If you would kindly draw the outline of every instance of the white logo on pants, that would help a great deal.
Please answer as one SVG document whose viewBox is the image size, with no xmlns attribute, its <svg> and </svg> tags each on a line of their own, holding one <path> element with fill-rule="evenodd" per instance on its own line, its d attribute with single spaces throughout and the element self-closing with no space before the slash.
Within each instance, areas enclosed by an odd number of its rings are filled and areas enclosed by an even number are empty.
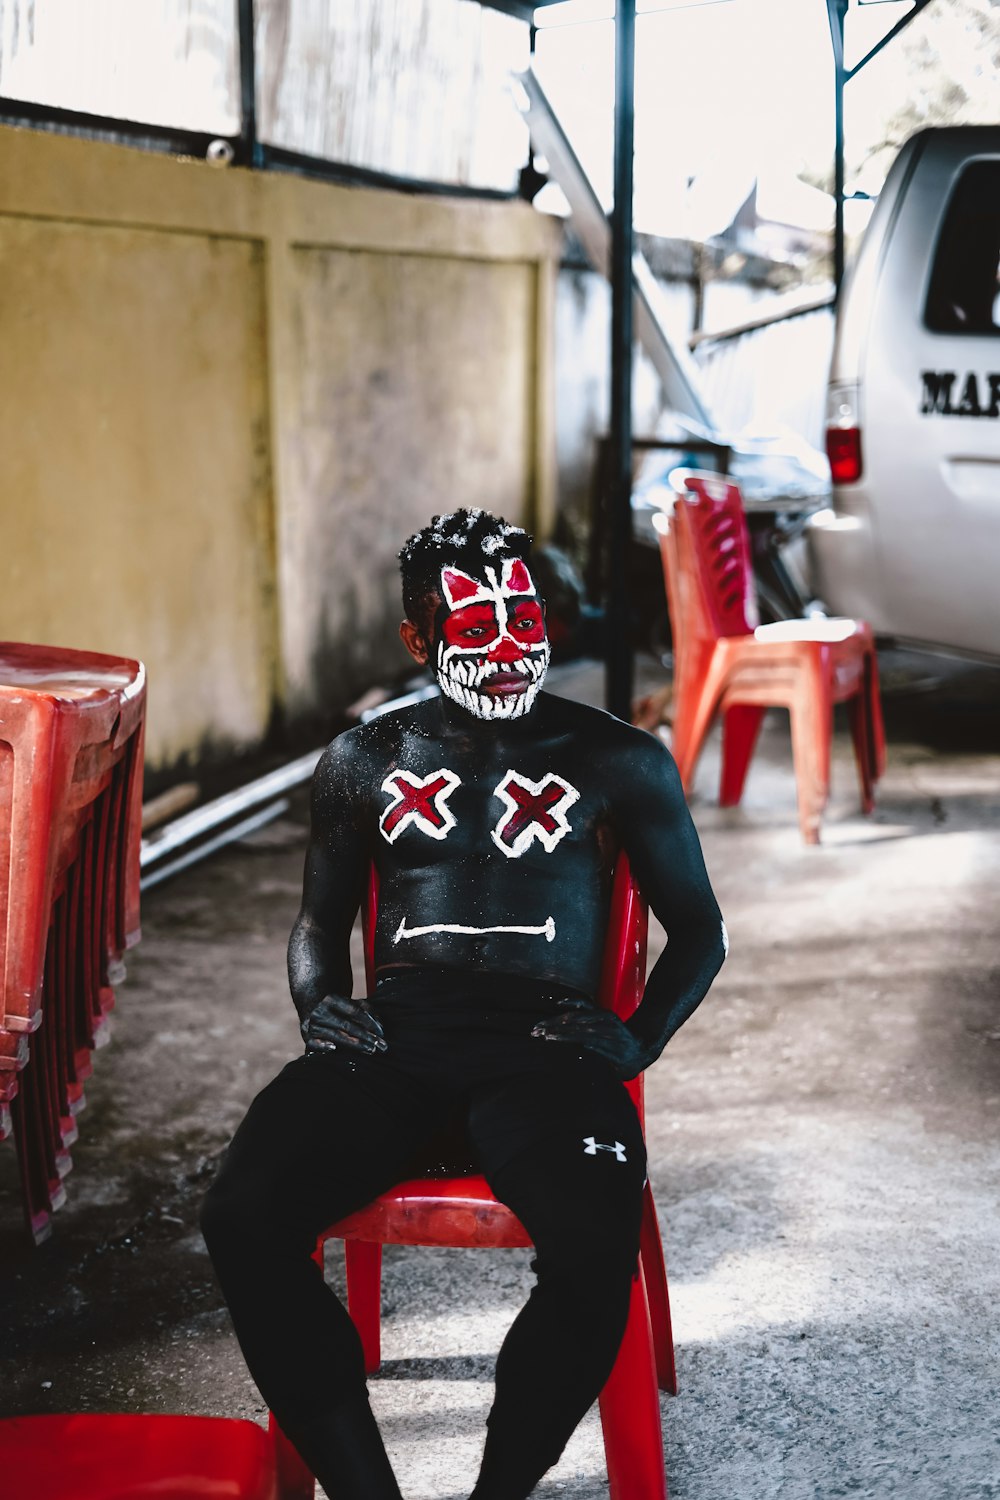
<svg viewBox="0 0 1000 1500">
<path fill-rule="evenodd" d="M 625 1145 L 616 1140 L 613 1144 L 606 1144 L 598 1143 L 593 1136 L 584 1138 L 584 1153 L 595 1156 L 600 1151 L 614 1152 L 617 1162 L 627 1162 Z"/>
</svg>

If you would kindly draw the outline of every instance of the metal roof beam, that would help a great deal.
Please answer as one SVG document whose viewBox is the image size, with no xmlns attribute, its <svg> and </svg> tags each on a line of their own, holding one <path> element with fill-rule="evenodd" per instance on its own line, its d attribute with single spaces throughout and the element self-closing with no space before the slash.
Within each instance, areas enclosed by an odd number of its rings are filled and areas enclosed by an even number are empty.
<svg viewBox="0 0 1000 1500">
<path fill-rule="evenodd" d="M 844 91 L 846 83 L 855 76 L 917 16 L 927 7 L 931 0 L 914 0 L 914 7 L 904 16 L 850 69 L 844 67 L 844 27 L 851 0 L 826 0 L 835 69 L 835 110 L 834 195 L 835 217 L 833 257 L 833 275 L 835 296 L 839 297 L 845 269 L 845 235 L 844 212 L 845 178 L 844 106 Z"/>
<path fill-rule="evenodd" d="M 844 78 L 845 82 L 851 79 L 887 45 L 898 35 L 930 4 L 932 0 L 915 0 L 914 8 L 898 21 L 869 51 L 862 59 L 851 68 L 844 70 Z"/>
<path fill-rule="evenodd" d="M 558 0 L 478 0 L 481 6 L 502 12 L 528 22 L 532 22 L 535 9 L 551 4 L 558 3 Z"/>
</svg>

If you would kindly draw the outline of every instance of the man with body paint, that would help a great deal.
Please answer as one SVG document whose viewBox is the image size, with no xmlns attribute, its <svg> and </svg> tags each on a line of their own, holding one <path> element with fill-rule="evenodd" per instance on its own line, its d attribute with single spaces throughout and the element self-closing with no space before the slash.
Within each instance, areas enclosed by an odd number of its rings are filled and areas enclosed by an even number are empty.
<svg viewBox="0 0 1000 1500">
<path fill-rule="evenodd" d="M 316 769 L 302 907 L 289 942 L 290 985 L 306 1047 L 252 1103 L 205 1204 L 203 1227 L 247 1363 L 266 1401 L 333 1500 L 399 1500 L 400 1493 L 368 1403 L 361 1346 L 353 1325 L 311 1258 L 318 1233 L 416 1171 L 444 1135 L 461 1131 L 467 1160 L 521 1219 L 535 1244 L 537 1284 L 503 1343 L 475 1500 L 523 1500 L 554 1461 L 609 1374 L 622 1336 L 637 1257 L 645 1157 L 639 1122 L 622 1082 L 649 1066 L 706 993 L 725 956 L 725 932 L 672 759 L 659 740 L 598 710 L 540 693 L 549 655 L 542 604 L 531 576 L 526 533 L 480 510 L 463 510 L 437 518 L 403 547 L 404 644 L 416 661 L 432 665 L 442 696 L 377 718 L 335 738 Z M 613 863 L 617 849 L 625 848 L 644 895 L 669 936 L 628 1024 L 596 1006 Z M 379 880 L 375 995 L 353 1000 L 349 936 L 373 863 Z"/>
</svg>

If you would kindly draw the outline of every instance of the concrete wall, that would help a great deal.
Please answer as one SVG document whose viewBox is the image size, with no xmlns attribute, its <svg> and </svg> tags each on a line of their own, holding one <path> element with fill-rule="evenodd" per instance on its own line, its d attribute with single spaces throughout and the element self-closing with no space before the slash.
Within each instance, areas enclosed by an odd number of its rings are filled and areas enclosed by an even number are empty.
<svg viewBox="0 0 1000 1500">
<path fill-rule="evenodd" d="M 277 712 L 293 720 L 324 715 L 403 661 L 397 641 L 395 553 L 403 537 L 440 507 L 484 503 L 547 532 L 555 505 L 551 327 L 559 228 L 523 205 L 414 197 L 217 168 L 54 135 L 0 128 L 0 636 L 140 655 L 150 673 L 149 760 L 153 766 L 230 753 L 260 742 Z"/>
<path fill-rule="evenodd" d="M 590 524 L 599 438 L 608 434 L 610 417 L 610 286 L 605 278 L 592 270 L 566 266 L 559 273 L 556 292 L 555 332 L 557 401 L 556 438 L 559 508 L 579 544 L 585 539 Z M 662 390 L 656 371 L 640 344 L 636 344 L 633 380 L 633 420 L 636 436 L 650 436 L 663 409 Z M 691 302 L 687 287 L 666 287 L 664 295 L 670 306 Z"/>
</svg>

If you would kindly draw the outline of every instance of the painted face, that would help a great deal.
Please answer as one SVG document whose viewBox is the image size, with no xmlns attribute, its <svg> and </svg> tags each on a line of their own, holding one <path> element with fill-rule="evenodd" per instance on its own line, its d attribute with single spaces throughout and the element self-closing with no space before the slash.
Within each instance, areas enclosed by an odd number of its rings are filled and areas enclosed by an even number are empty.
<svg viewBox="0 0 1000 1500">
<path fill-rule="evenodd" d="M 443 694 L 480 719 L 509 719 L 523 716 L 531 709 L 547 669 L 550 653 L 542 610 L 529 570 L 520 559 L 507 559 L 501 565 L 499 579 L 495 567 L 485 567 L 485 582 L 454 568 L 444 567 L 441 576 L 442 610 L 434 671 Z"/>
</svg>

